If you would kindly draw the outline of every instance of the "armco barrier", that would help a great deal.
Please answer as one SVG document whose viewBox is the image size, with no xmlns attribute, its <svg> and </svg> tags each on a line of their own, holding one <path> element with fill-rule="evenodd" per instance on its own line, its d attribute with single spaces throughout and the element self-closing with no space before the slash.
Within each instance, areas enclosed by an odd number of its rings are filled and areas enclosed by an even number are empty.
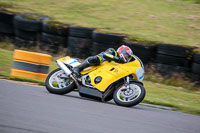
<svg viewBox="0 0 200 133">
<path fill-rule="evenodd" d="M 24 77 L 37 79 L 41 80 L 45 80 L 47 76 L 51 59 L 51 57 L 50 55 L 33 52 L 31 52 L 20 50 L 16 50 L 14 51 L 13 64 L 13 68 L 11 70 L 11 75 Z"/>
</svg>

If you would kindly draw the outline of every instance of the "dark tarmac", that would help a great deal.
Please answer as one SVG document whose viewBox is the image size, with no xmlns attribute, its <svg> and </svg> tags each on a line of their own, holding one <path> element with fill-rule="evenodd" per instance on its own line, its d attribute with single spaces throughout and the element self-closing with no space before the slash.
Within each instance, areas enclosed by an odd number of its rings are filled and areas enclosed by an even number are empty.
<svg viewBox="0 0 200 133">
<path fill-rule="evenodd" d="M 0 80 L 0 133 L 196 133 L 200 132 L 200 116 L 155 108 L 139 105 L 129 108 L 117 106 L 114 102 L 104 103 L 79 97 L 78 92 L 72 92 L 66 95 L 57 95 L 48 93 L 44 87 L 23 84 L 14 81 Z"/>
</svg>

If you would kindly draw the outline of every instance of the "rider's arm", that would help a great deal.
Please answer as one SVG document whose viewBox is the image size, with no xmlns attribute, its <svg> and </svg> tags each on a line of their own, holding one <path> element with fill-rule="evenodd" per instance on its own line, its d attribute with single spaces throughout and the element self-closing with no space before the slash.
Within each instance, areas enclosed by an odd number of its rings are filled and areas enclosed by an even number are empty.
<svg viewBox="0 0 200 133">
<path fill-rule="evenodd" d="M 103 59 L 104 58 L 109 61 L 114 61 L 118 63 L 124 63 L 119 57 L 106 53 L 104 53 L 103 55 Z"/>
</svg>

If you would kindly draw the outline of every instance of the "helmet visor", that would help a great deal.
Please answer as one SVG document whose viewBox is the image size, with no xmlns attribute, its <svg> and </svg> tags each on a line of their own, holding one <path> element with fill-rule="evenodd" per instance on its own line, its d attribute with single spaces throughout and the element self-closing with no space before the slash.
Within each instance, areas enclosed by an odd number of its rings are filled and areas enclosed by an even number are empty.
<svg viewBox="0 0 200 133">
<path fill-rule="evenodd" d="M 124 49 L 122 51 L 125 61 L 128 62 L 131 60 L 132 56 Z"/>
</svg>

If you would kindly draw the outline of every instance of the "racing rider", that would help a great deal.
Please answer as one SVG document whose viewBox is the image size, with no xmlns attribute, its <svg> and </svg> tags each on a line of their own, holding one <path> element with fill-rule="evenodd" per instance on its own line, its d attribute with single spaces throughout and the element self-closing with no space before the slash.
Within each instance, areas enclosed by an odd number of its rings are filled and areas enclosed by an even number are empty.
<svg viewBox="0 0 200 133">
<path fill-rule="evenodd" d="M 80 71 L 81 71 L 86 68 L 90 66 L 95 66 L 99 65 L 105 61 L 107 60 L 108 61 L 114 61 L 118 63 L 124 63 L 128 62 L 132 59 L 135 59 L 133 58 L 132 57 L 133 53 L 131 49 L 127 46 L 124 45 L 120 46 L 117 50 L 116 52 L 115 49 L 111 48 L 107 49 L 106 51 L 102 52 L 99 54 L 95 56 L 91 56 L 89 57 L 82 63 L 78 66 L 73 69 L 74 73 L 79 77 L 80 75 Z"/>
</svg>

